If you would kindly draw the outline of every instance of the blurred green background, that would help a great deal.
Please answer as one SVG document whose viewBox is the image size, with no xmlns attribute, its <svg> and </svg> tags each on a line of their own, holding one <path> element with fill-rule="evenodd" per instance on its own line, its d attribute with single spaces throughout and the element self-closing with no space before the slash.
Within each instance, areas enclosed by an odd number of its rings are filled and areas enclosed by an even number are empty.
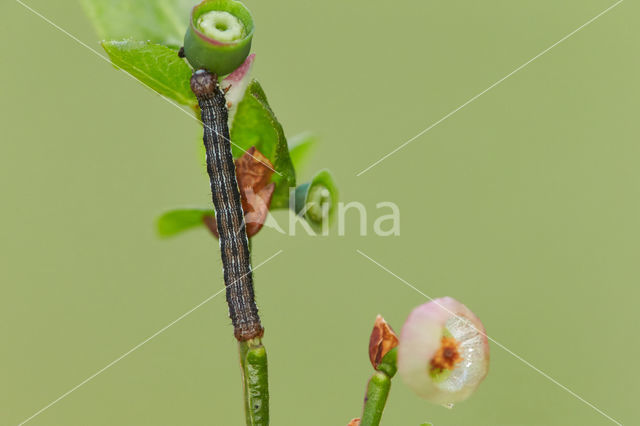
<svg viewBox="0 0 640 426">
<path fill-rule="evenodd" d="M 273 425 L 344 425 L 359 414 L 365 385 L 371 370 L 367 356 L 368 335 L 378 312 L 399 330 L 409 311 L 425 299 L 355 251 L 359 249 L 431 296 L 452 295 L 475 311 L 495 339 L 623 424 L 640 424 L 637 322 L 640 270 L 640 190 L 638 4 L 628 0 L 361 177 L 355 174 L 614 3 L 606 0 L 536 1 L 284 1 L 246 0 L 257 21 L 255 70 L 289 136 L 313 129 L 322 141 L 307 169 L 300 171 L 301 182 L 325 166 L 336 175 L 343 201 L 360 201 L 369 208 L 368 231 L 372 230 L 377 201 L 394 201 L 401 208 L 401 237 L 360 236 L 355 212 L 349 218 L 346 237 L 287 237 L 267 228 L 254 240 L 255 264 L 281 249 L 285 252 L 256 272 L 256 288 L 269 351 Z M 0 34 L 4 43 L 0 72 L 2 217 L 0 229 L 0 425 L 18 424 L 221 288 L 222 283 L 217 242 L 200 230 L 165 242 L 154 237 L 153 218 L 168 207 L 209 203 L 208 182 L 199 153 L 199 130 L 192 120 L 12 0 L 0 2 Z M 236 350 L 224 297 L 217 297 L 30 421 L 28 425 L 239 425 L 244 422 Z M 450 410 L 428 404 L 395 379 L 384 419 L 386 425 L 554 425 L 605 425 L 613 423 L 494 344 L 490 373 L 474 397 Z M 95 33 L 76 0 L 28 0 L 28 4 L 90 46 L 100 50 Z"/>
</svg>

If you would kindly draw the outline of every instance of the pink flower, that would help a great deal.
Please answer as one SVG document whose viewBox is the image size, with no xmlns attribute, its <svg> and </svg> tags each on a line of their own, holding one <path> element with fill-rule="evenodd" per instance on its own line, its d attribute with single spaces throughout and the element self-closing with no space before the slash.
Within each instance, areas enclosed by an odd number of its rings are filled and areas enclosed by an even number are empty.
<svg viewBox="0 0 640 426">
<path fill-rule="evenodd" d="M 484 327 L 481 322 L 466 306 L 452 298 L 447 297 L 433 300 L 414 309 L 409 316 L 401 331 L 398 352 L 398 371 L 404 382 L 421 397 L 437 404 L 448 406 L 468 398 L 487 375 L 489 364 L 489 346 Z"/>
</svg>

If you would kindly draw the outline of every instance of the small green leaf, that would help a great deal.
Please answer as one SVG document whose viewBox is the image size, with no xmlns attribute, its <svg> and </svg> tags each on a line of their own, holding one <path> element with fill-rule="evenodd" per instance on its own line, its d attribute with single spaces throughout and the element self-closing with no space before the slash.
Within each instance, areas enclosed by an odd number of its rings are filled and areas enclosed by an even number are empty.
<svg viewBox="0 0 640 426">
<path fill-rule="evenodd" d="M 162 45 L 138 41 L 126 40 L 124 41 L 106 41 L 101 43 L 115 66 L 125 70 L 160 94 L 183 104 L 190 106 L 196 105 L 197 101 L 190 88 L 191 69 L 187 63 L 177 55 L 177 51 Z"/>
<path fill-rule="evenodd" d="M 183 209 L 177 209 L 168 211 L 162 214 L 157 220 L 157 231 L 159 236 L 164 237 L 170 237 L 193 228 L 205 225 L 203 219 L 207 216 L 213 216 L 215 212 L 211 209 L 197 208 L 185 208 Z"/>
<path fill-rule="evenodd" d="M 290 139 L 289 144 L 289 152 L 295 170 L 299 173 L 304 163 L 308 158 L 317 140 L 314 134 L 306 132 L 301 134 L 297 135 Z"/>
<path fill-rule="evenodd" d="M 191 8 L 195 5 L 196 0 L 81 0 L 84 8 L 93 23 L 100 38 L 104 40 L 113 39 L 125 39 L 148 40 L 155 43 L 176 47 L 182 46 L 184 36 L 188 26 Z"/>
<path fill-rule="evenodd" d="M 263 90 L 257 81 L 253 80 L 247 89 L 242 100 L 238 105 L 231 131 L 232 148 L 234 157 L 239 157 L 245 151 L 254 146 L 266 157 L 271 161 L 277 173 L 273 175 L 272 181 L 276 183 L 276 187 L 271 204 L 271 209 L 288 208 L 289 192 L 289 187 L 295 187 L 295 171 L 290 157 L 287 143 L 282 126 L 276 118 L 267 101 Z"/>
</svg>

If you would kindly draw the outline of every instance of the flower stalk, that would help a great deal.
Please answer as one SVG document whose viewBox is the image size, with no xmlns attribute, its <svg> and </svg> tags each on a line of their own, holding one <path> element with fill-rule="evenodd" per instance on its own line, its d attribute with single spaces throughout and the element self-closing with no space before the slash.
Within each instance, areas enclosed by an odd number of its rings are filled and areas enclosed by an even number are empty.
<svg viewBox="0 0 640 426">
<path fill-rule="evenodd" d="M 378 366 L 378 370 L 374 372 L 368 383 L 363 411 L 359 426 L 379 426 L 383 413 L 390 390 L 391 386 L 391 378 L 395 375 L 396 369 L 397 349 L 394 348 L 384 357 L 382 363 Z"/>
<path fill-rule="evenodd" d="M 239 350 L 243 381 L 243 387 L 245 411 L 246 423 L 247 426 L 265 426 L 269 424 L 269 402 L 268 379 L 268 367 L 266 350 L 260 339 L 258 338 L 244 342 L 239 342 Z"/>
<path fill-rule="evenodd" d="M 360 426 L 379 426 L 389 393 L 391 385 L 391 380 L 396 373 L 397 369 L 397 351 L 398 339 L 395 333 L 382 316 L 378 315 L 375 322 L 370 338 L 369 345 L 369 355 L 370 361 L 375 371 L 369 381 L 367 387 L 362 415 L 358 424 Z"/>
</svg>

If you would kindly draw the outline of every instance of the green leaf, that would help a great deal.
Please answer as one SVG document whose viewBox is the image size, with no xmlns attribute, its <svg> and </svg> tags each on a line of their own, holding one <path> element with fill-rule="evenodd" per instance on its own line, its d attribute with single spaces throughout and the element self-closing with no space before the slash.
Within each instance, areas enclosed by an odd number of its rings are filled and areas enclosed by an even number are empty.
<svg viewBox="0 0 640 426">
<path fill-rule="evenodd" d="M 307 132 L 297 135 L 290 139 L 289 144 L 289 152 L 295 170 L 299 173 L 304 163 L 308 158 L 317 140 L 316 136 L 310 132 Z"/>
<path fill-rule="evenodd" d="M 273 176 L 272 180 L 276 185 L 271 205 L 271 209 L 288 208 L 289 192 L 289 187 L 295 187 L 295 172 L 290 156 L 286 138 L 282 127 L 276 118 L 267 101 L 265 93 L 257 81 L 253 80 L 247 89 L 243 98 L 238 105 L 231 130 L 232 149 L 235 158 L 241 156 L 243 152 L 254 146 L 266 157 L 271 161 L 276 172 Z"/>
<path fill-rule="evenodd" d="M 160 94 L 183 104 L 190 106 L 196 105 L 197 101 L 190 88 L 191 69 L 187 63 L 177 55 L 177 51 L 165 46 L 146 42 L 126 40 L 124 41 L 106 41 L 101 43 L 115 66 L 128 72 Z"/>
<path fill-rule="evenodd" d="M 130 38 L 140 40 L 145 40 L 174 47 L 182 46 L 183 41 L 189 21 L 191 8 L 196 4 L 196 0 L 81 0 L 85 10 L 93 23 L 100 38 L 104 40 L 111 39 L 125 39 Z"/>
<path fill-rule="evenodd" d="M 185 231 L 204 225 L 203 219 L 207 216 L 213 216 L 215 212 L 211 209 L 197 208 L 185 208 L 167 211 L 157 218 L 157 231 L 159 236 L 164 237 L 170 237 Z"/>
</svg>

